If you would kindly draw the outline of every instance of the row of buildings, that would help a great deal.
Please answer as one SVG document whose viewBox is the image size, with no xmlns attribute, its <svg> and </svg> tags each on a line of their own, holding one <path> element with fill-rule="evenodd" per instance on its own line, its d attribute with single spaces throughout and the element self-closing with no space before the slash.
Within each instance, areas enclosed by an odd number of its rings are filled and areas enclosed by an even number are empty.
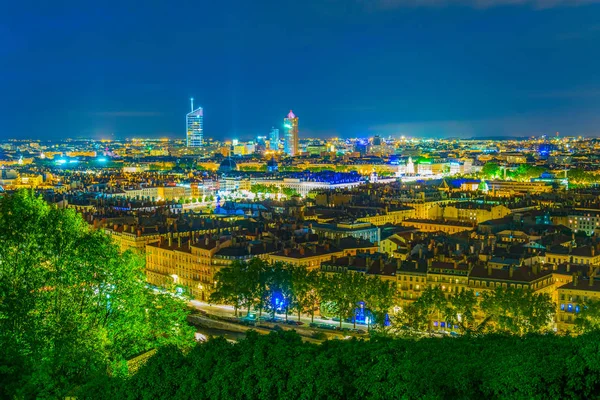
<svg viewBox="0 0 600 400">
<path fill-rule="evenodd" d="M 439 286 L 448 295 L 472 289 L 479 298 L 484 292 L 498 288 L 521 288 L 549 294 L 557 307 L 554 327 L 561 332 L 572 331 L 575 319 L 587 302 L 593 299 L 600 300 L 600 284 L 594 280 L 600 263 L 600 243 L 567 236 L 551 229 L 541 234 L 526 234 L 520 231 L 502 231 L 495 234 L 482 234 L 473 229 L 454 234 L 447 234 L 416 229 L 393 227 L 396 233 L 381 239 L 381 228 L 364 224 L 354 227 L 343 225 L 335 227 L 313 224 L 308 226 L 271 228 L 265 227 L 253 231 L 246 229 L 222 236 L 207 234 L 168 235 L 145 245 L 147 282 L 159 286 L 182 285 L 197 299 L 207 300 L 215 285 L 215 274 L 219 269 L 236 261 L 247 261 L 256 256 L 270 262 L 284 262 L 296 267 L 332 273 L 347 270 L 365 274 L 394 282 L 397 289 L 397 307 L 405 307 L 418 298 L 426 287 Z M 445 321 L 434 321 L 441 326 Z"/>
<path fill-rule="evenodd" d="M 158 286 L 179 285 L 188 289 L 195 298 L 207 300 L 214 286 L 216 271 L 236 260 L 245 261 L 257 256 L 271 262 L 281 261 L 300 268 L 317 269 L 330 273 L 347 270 L 373 275 L 396 283 L 399 308 L 416 300 L 425 287 L 440 286 L 449 294 L 468 289 L 473 290 L 479 295 L 485 291 L 500 287 L 522 288 L 549 294 L 558 307 L 554 327 L 560 331 L 572 330 L 576 317 L 590 299 L 600 298 L 600 288 L 594 280 L 600 263 L 600 246 L 593 235 L 589 236 L 561 224 L 577 213 L 578 225 L 599 209 L 584 201 L 585 208 L 579 207 L 557 211 L 545 208 L 543 198 L 515 201 L 504 200 L 502 213 L 482 222 L 466 213 L 462 220 L 405 218 L 416 211 L 410 207 L 377 206 L 374 200 L 367 210 L 372 216 L 357 217 L 366 210 L 361 204 L 361 197 L 382 196 L 379 186 L 369 186 L 374 193 L 358 189 L 336 196 L 345 206 L 319 208 L 295 203 L 261 206 L 260 211 L 247 215 L 247 208 L 231 205 L 243 212 L 209 217 L 182 213 L 171 215 L 172 223 L 167 229 L 139 228 L 132 221 L 129 226 L 101 222 L 97 223 L 118 242 L 123 250 L 134 248 L 145 254 L 148 282 Z M 388 215 L 402 215 L 395 222 L 387 222 Z M 448 200 L 441 197 L 430 196 L 431 201 Z M 380 185 L 388 191 L 390 185 Z M 202 225 L 191 221 L 202 220 Z"/>
<path fill-rule="evenodd" d="M 264 137 L 260 137 L 258 141 L 267 142 L 267 148 L 277 152 L 282 149 L 284 154 L 292 157 L 299 154 L 299 139 L 298 118 L 291 109 L 283 121 L 283 128 L 284 134 L 280 138 L 279 129 L 273 127 L 268 138 Z M 194 108 L 193 98 L 191 98 L 191 110 L 186 116 L 186 147 L 200 147 L 204 146 L 204 111 L 202 107 Z M 238 153 L 247 154 L 246 146 L 238 148 Z M 255 146 L 250 144 L 252 151 L 249 152 L 254 154 Z"/>
</svg>

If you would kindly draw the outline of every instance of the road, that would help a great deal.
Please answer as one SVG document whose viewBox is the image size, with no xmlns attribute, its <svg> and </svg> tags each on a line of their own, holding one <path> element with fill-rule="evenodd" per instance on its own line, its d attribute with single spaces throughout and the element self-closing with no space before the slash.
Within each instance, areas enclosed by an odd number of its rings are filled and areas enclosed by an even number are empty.
<svg viewBox="0 0 600 400">
<path fill-rule="evenodd" d="M 195 308 L 217 316 L 230 317 L 234 317 L 234 309 L 232 306 L 224 305 L 214 305 L 196 300 L 191 300 L 189 303 Z M 339 322 L 315 317 L 314 320 L 315 323 L 322 323 L 339 327 Z M 304 323 L 303 327 L 308 327 L 308 324 L 312 321 L 310 315 L 301 315 L 300 321 Z M 341 327 L 351 329 L 355 326 L 351 323 L 344 322 Z M 297 321 L 298 319 L 297 313 L 296 315 L 289 314 L 287 319 Z M 367 327 L 366 325 L 356 324 L 356 328 L 366 331 Z M 246 312 L 246 310 L 238 310 L 239 314 L 243 316 Z M 279 318 L 285 319 L 285 316 L 281 314 L 275 314 Z M 268 317 L 270 313 L 263 313 L 263 316 Z"/>
</svg>

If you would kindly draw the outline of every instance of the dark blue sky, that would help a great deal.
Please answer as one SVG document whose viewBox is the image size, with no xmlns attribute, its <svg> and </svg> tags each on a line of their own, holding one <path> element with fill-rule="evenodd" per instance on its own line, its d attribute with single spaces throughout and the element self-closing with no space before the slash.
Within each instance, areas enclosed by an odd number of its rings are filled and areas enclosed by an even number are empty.
<svg viewBox="0 0 600 400">
<path fill-rule="evenodd" d="M 280 125 L 290 108 L 300 117 L 300 135 L 334 136 L 381 135 L 449 136 L 530 135 L 559 131 L 565 135 L 596 135 L 600 133 L 600 0 L 335 0 L 127 1 L 6 1 L 0 12 L 0 138 L 110 137 L 184 136 L 184 117 L 192 95 L 205 110 L 205 135 L 217 138 L 247 137 L 266 133 L 272 125 Z"/>
</svg>

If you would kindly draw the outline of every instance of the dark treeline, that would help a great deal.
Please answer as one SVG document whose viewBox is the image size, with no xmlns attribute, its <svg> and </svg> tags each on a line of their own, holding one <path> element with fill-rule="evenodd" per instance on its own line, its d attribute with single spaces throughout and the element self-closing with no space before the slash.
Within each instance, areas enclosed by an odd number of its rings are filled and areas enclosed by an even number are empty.
<svg viewBox="0 0 600 400">
<path fill-rule="evenodd" d="M 329 341 L 319 345 L 304 343 L 295 332 L 285 332 L 261 335 L 251 331 L 244 340 L 234 345 L 219 337 L 197 346 L 186 354 L 175 347 L 164 347 L 131 378 L 107 378 L 93 382 L 83 388 L 81 398 L 100 399 L 376 399 L 478 399 L 486 398 L 543 399 L 590 399 L 600 397 L 600 333 L 590 333 L 575 338 L 550 335 L 512 336 L 489 336 L 415 340 L 380 337 L 369 340 Z"/>
</svg>

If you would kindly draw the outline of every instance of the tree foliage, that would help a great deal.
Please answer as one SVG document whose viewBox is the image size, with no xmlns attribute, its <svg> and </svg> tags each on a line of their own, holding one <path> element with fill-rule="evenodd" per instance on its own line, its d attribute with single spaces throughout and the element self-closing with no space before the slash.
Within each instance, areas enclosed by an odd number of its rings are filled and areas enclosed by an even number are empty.
<svg viewBox="0 0 600 400">
<path fill-rule="evenodd" d="M 489 162 L 483 165 L 481 172 L 483 176 L 489 179 L 494 179 L 500 177 L 501 171 L 501 170 L 500 166 L 496 163 Z"/>
<path fill-rule="evenodd" d="M 509 287 L 510 288 L 502 288 L 498 287 L 494 291 L 483 293 L 481 304 L 481 310 L 492 319 L 495 329 L 498 330 L 520 335 L 542 331 L 547 328 L 555 311 L 555 307 L 548 294 L 536 294 L 529 290 Z"/>
<path fill-rule="evenodd" d="M 600 330 L 600 300 L 588 299 L 582 303 L 582 309 L 575 320 L 575 326 L 577 331 L 582 332 L 588 332 Z"/>
<path fill-rule="evenodd" d="M 282 192 L 286 197 L 290 198 L 294 196 L 299 196 L 299 194 L 297 190 L 295 189 L 284 187 L 286 188 L 282 188 Z"/>
<path fill-rule="evenodd" d="M 93 231 L 75 211 L 54 208 L 28 190 L 0 198 L 0 317 L 0 397 L 60 397 L 76 386 L 107 369 L 121 370 L 125 360 L 155 347 L 165 345 L 187 346 L 192 343 L 193 335 L 185 320 L 186 316 L 185 305 L 171 296 L 156 294 L 146 288 L 143 271 L 144 263 L 138 255 L 128 252 L 120 254 L 116 245 L 102 231 Z"/>
<path fill-rule="evenodd" d="M 591 173 L 579 168 L 575 168 L 567 171 L 567 176 L 570 184 L 584 184 L 597 183 L 598 177 Z"/>
<path fill-rule="evenodd" d="M 308 313 L 313 321 L 315 313 L 321 302 L 321 297 L 322 291 L 320 288 L 320 274 L 316 271 L 309 271 L 304 268 L 293 268 L 291 278 L 292 279 L 293 301 L 294 308 L 298 315 L 299 320 L 302 313 Z"/>
<path fill-rule="evenodd" d="M 359 303 L 363 302 L 375 314 L 377 322 L 383 322 L 388 311 L 392 308 L 395 297 L 395 285 L 375 277 L 366 278 L 365 274 L 347 271 L 328 274 L 283 263 L 270 264 L 258 258 L 254 258 L 248 263 L 237 261 L 217 272 L 216 277 L 217 285 L 210 302 L 229 304 L 238 309 L 246 306 L 248 313 L 253 307 L 261 313 L 263 309 L 270 311 L 273 317 L 275 312 L 284 312 L 287 320 L 288 313 L 293 310 L 299 315 L 305 311 L 314 318 L 315 311 L 323 304 L 332 315 L 339 318 L 340 327 L 343 321 L 354 316 Z"/>
<path fill-rule="evenodd" d="M 285 313 L 286 321 L 290 307 L 293 304 L 294 298 L 292 283 L 292 268 L 289 267 L 282 263 L 275 263 L 273 266 L 265 264 L 266 274 L 266 283 L 264 295 L 267 301 L 265 303 L 274 318 L 276 311 L 284 311 Z"/>
<path fill-rule="evenodd" d="M 457 327 L 460 332 L 469 334 L 480 333 L 508 333 L 518 335 L 547 332 L 555 310 L 555 306 L 548 294 L 536 294 L 529 290 L 523 289 L 498 287 L 493 291 L 485 292 L 478 298 L 472 290 L 466 290 L 450 294 L 445 294 L 439 286 L 425 288 L 418 299 L 401 310 L 396 316 L 396 328 L 406 327 L 418 332 L 425 332 L 434 333 L 433 321 L 444 322 L 446 327 Z"/>
<path fill-rule="evenodd" d="M 522 164 L 517 167 L 517 169 L 508 173 L 508 175 L 514 179 L 521 181 L 529 181 L 534 178 L 539 178 L 542 173 L 546 172 L 546 168 L 533 165 L 529 164 Z"/>
<path fill-rule="evenodd" d="M 274 194 L 279 192 L 279 188 L 275 186 L 271 185 L 266 185 L 256 183 L 258 184 L 252 184 L 250 188 L 250 191 L 255 194 L 263 193 L 266 194 Z"/>
<path fill-rule="evenodd" d="M 322 276 L 324 289 L 323 294 L 323 300 L 330 303 L 330 311 L 339 318 L 339 323 L 341 328 L 343 320 L 354 316 L 358 303 L 365 300 L 366 294 L 366 280 L 365 275 L 348 271 L 341 272 Z"/>
<path fill-rule="evenodd" d="M 474 291 L 470 290 L 466 290 L 452 294 L 449 299 L 446 307 L 445 314 L 448 323 L 450 324 L 459 326 L 462 332 L 471 332 L 475 326 L 475 315 L 477 311 L 478 302 Z"/>
<path fill-rule="evenodd" d="M 80 390 L 78 397 L 93 399 L 236 399 L 443 399 L 451 398 L 466 399 L 500 398 L 529 399 L 579 399 L 596 398 L 600 392 L 600 333 L 596 332 L 574 338 L 549 335 L 508 336 L 494 335 L 478 337 L 408 339 L 374 338 L 368 341 L 359 340 L 329 341 L 319 345 L 303 342 L 295 332 L 281 332 L 263 336 L 251 331 L 245 339 L 234 345 L 222 338 L 212 339 L 186 354 L 173 347 L 162 348 L 131 378 L 114 378 L 91 382 Z"/>
<path fill-rule="evenodd" d="M 410 319 L 415 321 L 416 329 L 423 329 L 421 328 L 426 325 L 428 333 L 432 333 L 434 320 L 441 321 L 442 319 L 446 320 L 447 310 L 447 301 L 442 290 L 439 286 L 436 286 L 431 288 L 426 288 L 415 302 L 413 307 L 409 308 L 409 311 L 413 314 Z"/>
<path fill-rule="evenodd" d="M 237 310 L 252 303 L 254 296 L 253 286 L 258 285 L 259 281 L 258 276 L 254 279 L 249 265 L 242 262 L 235 262 L 231 265 L 220 269 L 215 275 L 215 279 L 217 283 L 214 291 L 210 297 L 210 302 L 230 305 L 234 307 L 235 313 L 237 316 Z"/>
</svg>

